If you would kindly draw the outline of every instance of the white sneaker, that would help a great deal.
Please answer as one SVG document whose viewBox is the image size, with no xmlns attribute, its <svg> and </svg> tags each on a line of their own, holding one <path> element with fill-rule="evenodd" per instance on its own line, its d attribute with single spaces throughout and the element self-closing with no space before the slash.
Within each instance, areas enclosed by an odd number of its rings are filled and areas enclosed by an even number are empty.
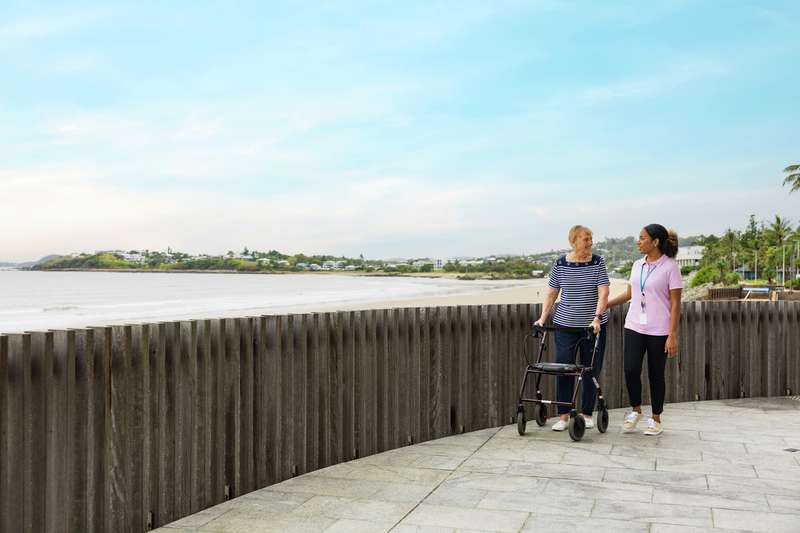
<svg viewBox="0 0 800 533">
<path fill-rule="evenodd" d="M 563 420 L 559 419 L 552 427 L 553 432 L 554 431 L 563 431 L 567 429 L 568 427 L 568 421 Z"/>
<path fill-rule="evenodd" d="M 631 433 L 636 431 L 636 426 L 638 422 L 642 416 L 640 412 L 632 411 L 627 414 L 623 423 L 623 432 L 627 433 Z"/>
<path fill-rule="evenodd" d="M 655 421 L 652 417 L 648 421 L 648 427 L 646 431 L 645 429 L 644 435 L 654 436 L 658 435 L 662 433 L 662 423 Z"/>
<path fill-rule="evenodd" d="M 591 429 L 595 427 L 594 423 L 593 422 L 593 418 L 590 416 L 582 415 L 584 419 L 585 423 L 585 428 L 587 429 Z"/>
</svg>

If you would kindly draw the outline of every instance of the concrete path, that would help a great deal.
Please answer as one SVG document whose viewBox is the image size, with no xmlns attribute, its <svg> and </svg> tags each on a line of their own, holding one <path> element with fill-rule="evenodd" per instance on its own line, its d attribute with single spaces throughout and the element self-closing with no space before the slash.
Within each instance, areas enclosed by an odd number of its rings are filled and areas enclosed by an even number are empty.
<svg viewBox="0 0 800 533">
<path fill-rule="evenodd" d="M 659 437 L 619 433 L 624 410 L 611 411 L 611 428 L 605 435 L 589 429 L 582 442 L 573 444 L 566 432 L 551 432 L 552 419 L 544 429 L 529 421 L 526 435 L 520 438 L 514 425 L 484 430 L 415 445 L 320 470 L 237 498 L 159 529 L 159 533 L 210 532 L 219 533 L 270 532 L 423 533 L 553 531 L 636 531 L 656 533 L 723 531 L 800 532 L 800 451 L 792 452 L 786 448 L 800 448 L 800 399 L 776 398 L 668 404 L 664 418 L 666 431 Z"/>
</svg>

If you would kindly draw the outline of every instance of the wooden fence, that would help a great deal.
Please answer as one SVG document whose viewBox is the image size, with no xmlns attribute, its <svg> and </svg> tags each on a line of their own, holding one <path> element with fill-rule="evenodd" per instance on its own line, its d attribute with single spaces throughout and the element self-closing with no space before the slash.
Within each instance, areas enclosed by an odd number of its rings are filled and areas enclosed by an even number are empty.
<svg viewBox="0 0 800 533">
<path fill-rule="evenodd" d="M 447 435 L 511 423 L 524 361 L 522 340 L 539 311 L 538 304 L 381 310 L 189 321 L 18 334 L 0 335 L 0 530 L 4 532 L 142 532 L 261 487 L 332 464 Z M 668 402 L 779 395 L 800 390 L 800 302 L 693 302 L 683 304 L 680 357 L 668 366 Z M 605 367 L 601 380 L 611 407 L 626 405 L 621 367 L 623 310 L 615 309 L 611 318 Z"/>
</svg>

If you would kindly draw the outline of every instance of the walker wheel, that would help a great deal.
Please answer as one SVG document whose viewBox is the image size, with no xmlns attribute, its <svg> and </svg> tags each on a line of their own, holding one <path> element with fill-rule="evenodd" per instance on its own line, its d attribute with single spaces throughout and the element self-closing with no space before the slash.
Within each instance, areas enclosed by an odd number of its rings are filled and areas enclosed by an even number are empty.
<svg viewBox="0 0 800 533">
<path fill-rule="evenodd" d="M 603 407 L 598 411 L 597 423 L 596 421 L 596 426 L 599 432 L 604 433 L 606 432 L 608 427 L 609 421 L 609 414 L 607 408 Z"/>
<path fill-rule="evenodd" d="M 525 410 L 521 409 L 517 411 L 516 419 L 518 432 L 520 436 L 524 436 L 526 429 L 526 420 L 524 411 Z"/>
<path fill-rule="evenodd" d="M 585 422 L 582 416 L 574 414 L 570 419 L 568 425 L 568 431 L 570 436 L 573 441 L 579 441 L 583 438 L 585 431 Z"/>
<path fill-rule="evenodd" d="M 547 410 L 545 405 L 537 403 L 534 407 L 534 418 L 538 426 L 545 426 L 547 419 Z"/>
</svg>

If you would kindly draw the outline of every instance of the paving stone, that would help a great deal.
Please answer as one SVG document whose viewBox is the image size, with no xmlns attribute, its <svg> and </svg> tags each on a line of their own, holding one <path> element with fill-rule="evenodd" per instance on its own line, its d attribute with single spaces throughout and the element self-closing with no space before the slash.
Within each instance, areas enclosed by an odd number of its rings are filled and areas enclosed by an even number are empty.
<svg viewBox="0 0 800 533">
<path fill-rule="evenodd" d="M 701 461 L 703 452 L 699 450 L 689 450 L 681 448 L 672 448 L 649 446 L 641 446 L 620 444 L 614 445 L 610 455 L 615 456 L 657 458 L 669 458 L 690 461 Z"/>
<path fill-rule="evenodd" d="M 340 519 L 324 530 L 324 533 L 385 533 L 391 530 L 395 522 L 376 522 L 364 520 L 344 519 Z"/>
<path fill-rule="evenodd" d="M 588 451 L 572 451 L 566 452 L 561 462 L 564 464 L 584 466 L 614 468 L 621 468 L 643 470 L 655 470 L 656 459 L 654 457 L 624 456 L 600 454 L 595 454 Z"/>
<path fill-rule="evenodd" d="M 508 475 L 499 475 L 465 472 L 456 472 L 449 479 L 445 481 L 444 486 L 453 486 L 472 489 L 502 491 L 520 491 L 539 492 L 544 488 L 547 483 L 547 479 L 526 476 Z"/>
<path fill-rule="evenodd" d="M 622 483 L 550 479 L 543 492 L 549 497 L 559 498 L 559 497 L 591 500 L 596 499 L 602 499 L 618 501 L 652 502 L 653 486 L 630 483 Z"/>
<path fill-rule="evenodd" d="M 672 459 L 664 459 L 658 458 L 656 466 L 657 471 L 701 473 L 724 475 L 740 477 L 749 477 L 753 478 L 757 477 L 754 467 L 750 465 L 730 464 L 719 464 L 699 462 L 691 462 Z"/>
<path fill-rule="evenodd" d="M 786 465 L 780 468 L 757 465 L 754 467 L 759 478 L 770 479 L 779 479 L 793 481 L 800 481 L 800 466 Z"/>
<path fill-rule="evenodd" d="M 490 492 L 482 489 L 467 488 L 445 484 L 439 487 L 424 501 L 429 504 L 450 506 L 455 507 L 466 507 L 471 508 L 476 507 L 481 500 Z"/>
<path fill-rule="evenodd" d="M 668 524 L 651 524 L 650 533 L 739 533 L 743 533 L 743 530 L 713 528 L 684 526 Z"/>
<path fill-rule="evenodd" d="M 265 490 L 284 492 L 296 492 L 317 495 L 326 495 L 356 498 L 368 498 L 386 486 L 382 483 L 361 480 L 357 484 L 351 480 L 327 477 L 313 474 L 306 475 L 297 477 L 269 487 Z"/>
<path fill-rule="evenodd" d="M 538 477 L 589 480 L 594 480 L 598 481 L 602 480 L 606 468 L 582 465 L 581 466 L 561 464 L 539 463 L 530 463 L 514 461 L 510 467 L 508 472 L 520 475 L 525 475 Z"/>
<path fill-rule="evenodd" d="M 624 482 L 639 483 L 651 485 L 680 486 L 699 488 L 708 488 L 707 477 L 704 473 L 682 472 L 654 471 L 611 469 L 607 469 L 603 481 L 616 482 Z"/>
<path fill-rule="evenodd" d="M 303 517 L 324 516 L 334 518 L 341 518 L 363 520 L 369 520 L 378 517 L 386 521 L 398 522 L 414 507 L 414 503 L 401 503 L 376 500 L 363 500 L 325 496 L 315 496 L 291 512 L 291 516 Z"/>
<path fill-rule="evenodd" d="M 456 533 L 455 528 L 432 526 L 424 526 L 408 524 L 398 524 L 390 531 L 393 533 Z"/>
<path fill-rule="evenodd" d="M 800 529 L 800 514 L 787 514 L 772 512 L 765 512 L 743 511 L 723 509 L 713 509 L 713 517 L 715 527 L 722 528 L 740 528 L 749 531 L 776 533 L 797 533 Z"/>
<path fill-rule="evenodd" d="M 752 492 L 756 492 L 764 494 L 783 495 L 787 495 L 791 496 L 800 494 L 800 481 L 781 480 L 773 479 L 753 479 L 725 476 L 709 475 L 707 476 L 709 488 L 718 490 Z"/>
<path fill-rule="evenodd" d="M 594 518 L 581 518 L 577 519 L 563 516 L 530 515 L 521 532 L 542 533 L 587 533 L 610 532 L 634 532 L 647 533 L 649 529 L 649 524 L 622 520 Z"/>
<path fill-rule="evenodd" d="M 528 517 L 528 513 L 513 511 L 500 511 L 484 509 L 472 509 L 422 504 L 403 520 L 403 523 L 421 525 L 473 529 L 490 532 L 504 532 L 515 533 L 519 531 Z"/>
<path fill-rule="evenodd" d="M 713 527 L 710 508 L 677 505 L 640 503 L 634 502 L 614 502 L 602 500 L 598 500 L 592 512 L 592 517 L 618 519 L 623 516 L 632 521 L 660 523 L 701 527 Z"/>
<path fill-rule="evenodd" d="M 745 510 L 749 509 L 756 510 L 764 510 L 768 504 L 766 497 L 762 494 L 739 491 L 722 491 L 710 489 L 696 489 L 673 487 L 656 487 L 653 494 L 653 504 L 671 504 Z"/>
<path fill-rule="evenodd" d="M 612 431 L 602 434 L 590 430 L 581 442 L 572 442 L 566 434 L 532 426 L 524 437 L 519 436 L 514 425 L 483 430 L 384 452 L 294 478 L 221 504 L 159 529 L 162 533 L 319 532 L 476 533 L 480 531 L 643 531 L 658 533 L 752 530 L 763 531 L 800 531 L 800 455 L 783 451 L 795 441 L 800 448 L 800 404 L 771 399 L 688 403 L 667 406 L 665 434 L 655 438 Z M 612 427 L 619 427 L 625 410 L 611 411 Z M 726 427 L 724 432 L 709 431 L 712 427 Z"/>
<path fill-rule="evenodd" d="M 501 492 L 491 491 L 478 504 L 477 508 L 488 509 L 533 512 L 540 514 L 568 514 L 574 517 L 589 517 L 595 501 L 588 499 L 564 498 L 560 506 L 558 500 L 546 493 L 538 495 L 518 492 Z"/>
<path fill-rule="evenodd" d="M 768 501 L 771 509 L 778 512 L 796 513 L 800 513 L 800 493 L 798 493 L 792 496 L 765 495 Z"/>
</svg>

